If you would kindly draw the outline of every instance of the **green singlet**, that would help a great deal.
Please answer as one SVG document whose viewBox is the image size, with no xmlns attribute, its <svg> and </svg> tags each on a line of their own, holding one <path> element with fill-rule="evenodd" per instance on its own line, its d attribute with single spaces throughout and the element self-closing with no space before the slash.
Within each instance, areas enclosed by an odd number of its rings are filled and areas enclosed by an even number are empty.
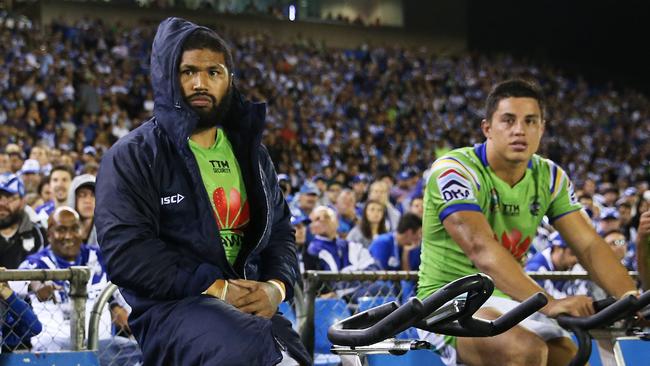
<svg viewBox="0 0 650 366">
<path fill-rule="evenodd" d="M 485 144 L 453 150 L 433 163 L 431 175 L 424 190 L 423 243 L 417 296 L 422 299 L 448 283 L 461 277 L 479 272 L 459 246 L 446 231 L 442 223 L 447 216 L 457 211 L 471 211 L 482 212 L 491 226 L 496 240 L 512 253 L 513 257 L 521 261 L 531 245 L 543 216 L 547 216 L 551 222 L 566 214 L 581 209 L 573 190 L 573 186 L 566 173 L 552 161 L 533 154 L 523 179 L 513 187 L 497 177 L 488 164 Z M 493 296 L 508 297 L 496 288 Z"/>
<path fill-rule="evenodd" d="M 208 148 L 202 148 L 192 140 L 188 140 L 190 148 L 194 155 L 199 167 L 202 179 L 212 205 L 216 222 L 228 262 L 232 265 L 237 257 L 243 242 L 244 229 L 250 221 L 249 205 L 241 171 L 233 152 L 232 146 L 222 130 L 218 129 L 214 144 Z"/>
</svg>

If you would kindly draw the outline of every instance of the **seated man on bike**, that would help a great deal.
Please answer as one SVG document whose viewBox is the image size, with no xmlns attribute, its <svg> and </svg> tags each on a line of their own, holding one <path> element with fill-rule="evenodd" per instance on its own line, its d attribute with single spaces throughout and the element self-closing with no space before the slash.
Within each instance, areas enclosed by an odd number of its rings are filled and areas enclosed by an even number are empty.
<svg viewBox="0 0 650 366">
<path fill-rule="evenodd" d="M 475 315 L 480 318 L 494 319 L 543 288 L 524 273 L 521 262 L 543 217 L 547 216 L 598 285 L 617 298 L 637 291 L 634 282 L 583 214 L 567 174 L 554 162 L 536 155 L 545 126 L 543 94 L 538 86 L 520 79 L 499 83 L 487 97 L 485 118 L 480 125 L 486 140 L 483 144 L 451 151 L 434 162 L 425 191 L 424 204 L 422 262 L 420 267 L 418 297 L 422 299 L 456 278 L 482 271 L 492 277 L 496 288 L 493 295 Z M 420 336 L 437 346 L 444 362 L 451 366 L 457 363 L 472 365 L 566 365 L 576 350 L 568 335 L 552 318 L 563 313 L 575 316 L 587 316 L 594 312 L 591 298 L 584 296 L 571 296 L 557 300 L 547 293 L 548 303 L 541 311 L 505 333 L 490 338 L 462 338 L 446 337 L 422 331 Z"/>
</svg>

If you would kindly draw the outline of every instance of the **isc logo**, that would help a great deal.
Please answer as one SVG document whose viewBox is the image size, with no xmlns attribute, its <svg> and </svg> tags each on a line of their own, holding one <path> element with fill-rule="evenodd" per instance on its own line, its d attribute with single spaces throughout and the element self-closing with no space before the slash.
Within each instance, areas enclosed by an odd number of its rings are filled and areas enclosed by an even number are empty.
<svg viewBox="0 0 650 366">
<path fill-rule="evenodd" d="M 180 194 L 178 194 L 174 195 L 165 197 L 161 197 L 161 205 L 165 205 L 174 204 L 180 203 L 185 197 L 184 196 Z"/>
</svg>

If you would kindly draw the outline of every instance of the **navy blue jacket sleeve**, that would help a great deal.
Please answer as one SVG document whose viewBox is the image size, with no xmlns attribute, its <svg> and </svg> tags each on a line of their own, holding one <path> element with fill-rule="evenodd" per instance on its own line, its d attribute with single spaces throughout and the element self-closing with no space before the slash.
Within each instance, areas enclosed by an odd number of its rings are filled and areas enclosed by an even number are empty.
<svg viewBox="0 0 650 366">
<path fill-rule="evenodd" d="M 11 348 L 16 347 L 22 344 L 27 344 L 30 338 L 39 334 L 42 330 L 42 325 L 28 304 L 13 293 L 8 299 L 0 301 L 7 302 L 8 308 L 3 323 L 3 332 L 5 344 Z"/>
<path fill-rule="evenodd" d="M 266 150 L 263 146 L 260 151 L 260 159 L 270 193 L 269 202 L 270 207 L 269 209 L 273 211 L 270 237 L 267 245 L 261 252 L 262 267 L 261 280 L 278 279 L 284 282 L 286 289 L 286 300 L 290 300 L 293 296 L 293 287 L 299 277 L 299 270 L 295 246 L 295 232 L 290 223 L 291 213 L 281 190 L 277 182 L 277 176 L 271 160 Z"/>
<path fill-rule="evenodd" d="M 153 148 L 136 137 L 117 142 L 102 159 L 96 185 L 96 211 L 95 216 L 98 238 L 109 276 L 113 283 L 134 292 L 139 296 L 162 300 L 169 299 L 179 299 L 198 294 L 207 289 L 214 280 L 224 277 L 221 271 L 217 266 L 202 261 L 198 258 L 181 254 L 177 246 L 159 239 L 159 220 L 160 200 L 154 175 L 156 167 Z"/>
</svg>

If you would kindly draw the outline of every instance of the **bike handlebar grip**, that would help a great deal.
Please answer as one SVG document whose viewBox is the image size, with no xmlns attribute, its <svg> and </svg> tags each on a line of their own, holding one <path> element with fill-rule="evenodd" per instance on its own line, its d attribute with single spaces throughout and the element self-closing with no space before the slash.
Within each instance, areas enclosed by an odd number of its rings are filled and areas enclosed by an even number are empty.
<svg viewBox="0 0 650 366">
<path fill-rule="evenodd" d="M 548 303 L 548 299 L 543 293 L 539 292 L 525 300 L 525 301 L 493 321 L 492 335 L 500 334 L 513 327 L 528 317 L 542 308 Z"/>
<path fill-rule="evenodd" d="M 642 309 L 649 305 L 650 305 L 650 291 L 647 291 L 642 294 L 641 294 L 637 300 L 638 302 L 638 307 L 637 311 L 642 311 Z"/>
<path fill-rule="evenodd" d="M 609 296 L 609 297 L 599 300 L 593 302 L 593 307 L 596 313 L 597 313 L 616 302 L 616 298 Z"/>
<path fill-rule="evenodd" d="M 344 329 L 344 326 L 349 326 L 353 317 L 334 324 L 328 330 L 328 338 L 332 343 L 337 345 L 354 347 L 367 345 L 379 342 L 389 337 L 406 329 L 424 316 L 422 302 L 416 298 L 411 298 L 408 302 L 390 313 L 376 323 L 365 329 Z"/>
<path fill-rule="evenodd" d="M 557 317 L 557 321 L 562 327 L 571 329 L 575 328 L 586 329 L 591 329 L 603 326 L 614 322 L 626 316 L 638 306 L 638 299 L 633 295 L 629 295 L 621 299 L 620 299 L 613 304 L 607 307 L 600 312 L 587 317 L 575 317 L 568 315 L 561 315 Z"/>
<path fill-rule="evenodd" d="M 373 325 L 400 307 L 397 302 L 393 301 L 393 302 L 383 304 L 379 306 L 372 308 L 340 321 L 341 329 L 364 329 Z"/>
</svg>

